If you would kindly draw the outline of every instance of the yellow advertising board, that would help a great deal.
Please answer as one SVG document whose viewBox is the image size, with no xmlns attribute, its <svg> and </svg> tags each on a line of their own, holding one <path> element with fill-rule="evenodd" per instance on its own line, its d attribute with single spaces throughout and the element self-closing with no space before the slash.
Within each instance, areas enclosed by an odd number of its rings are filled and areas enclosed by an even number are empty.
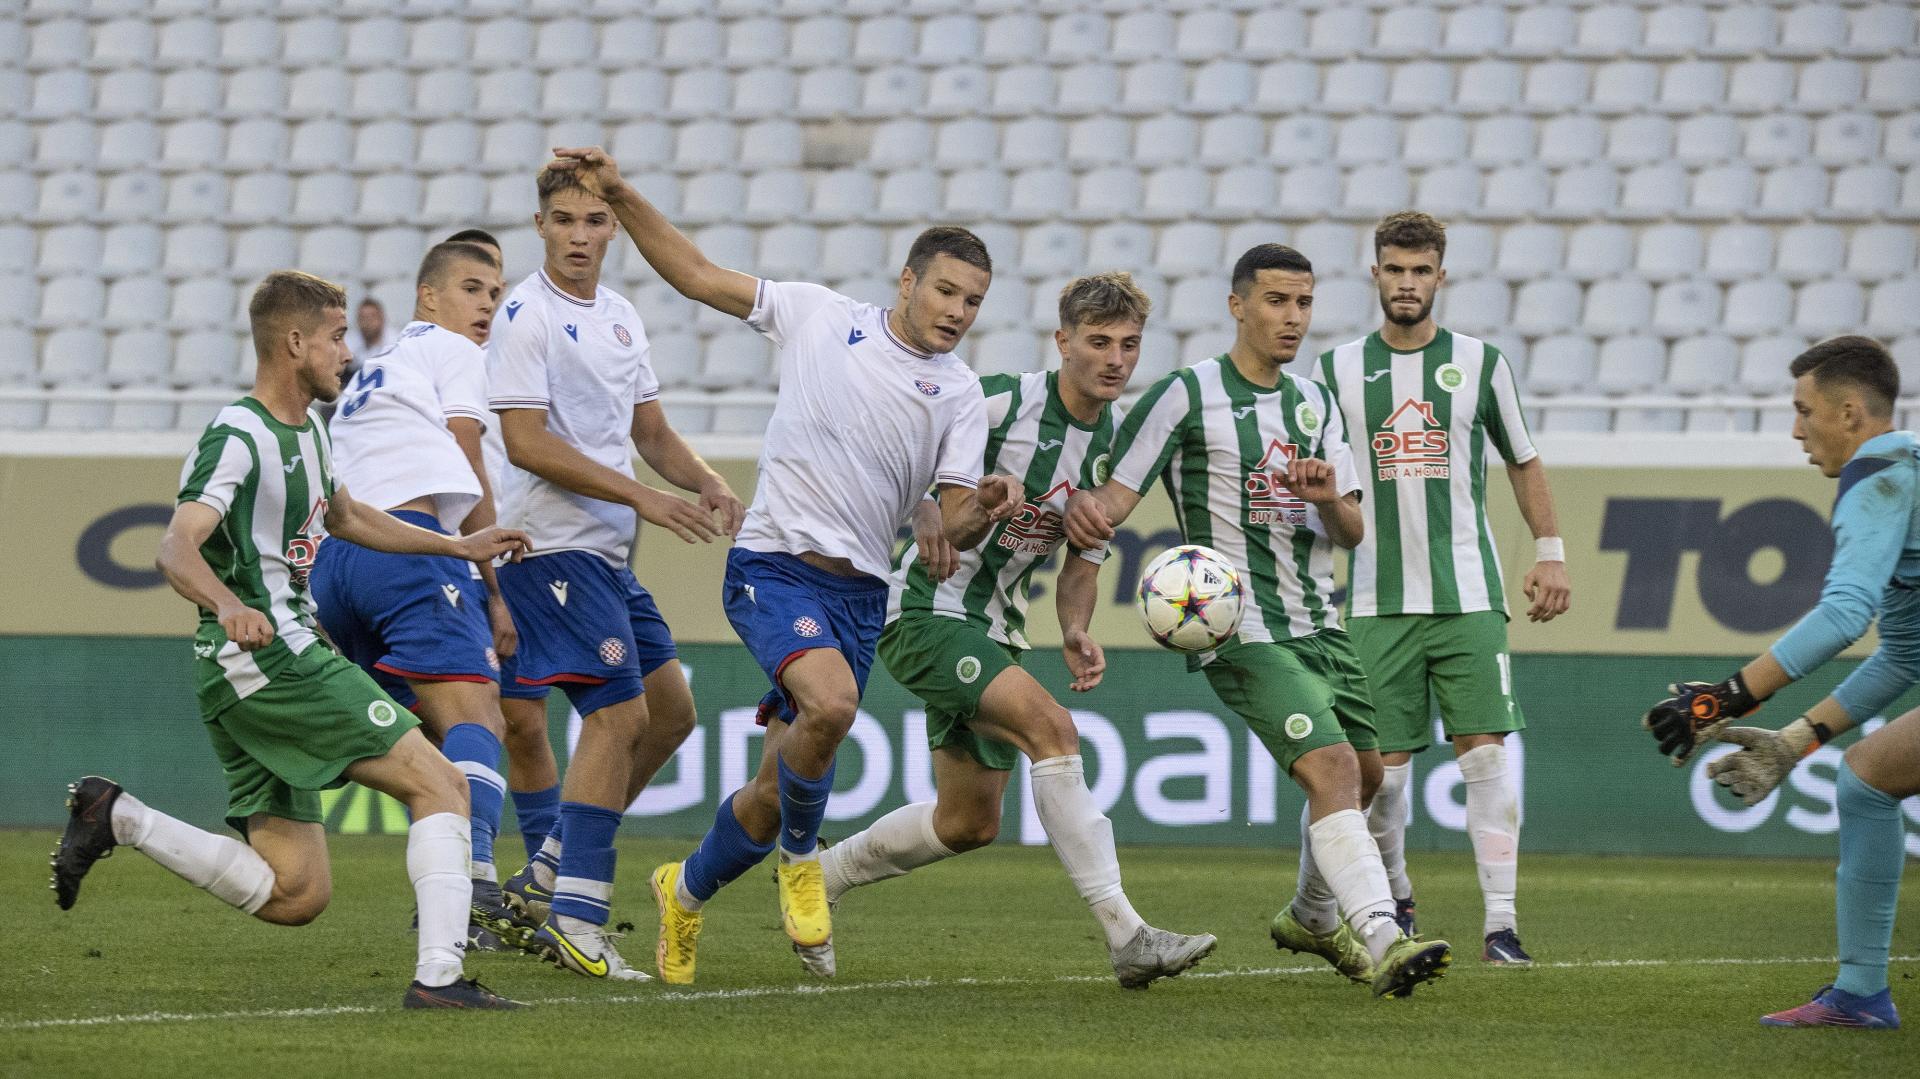
<svg viewBox="0 0 1920 1079">
<path fill-rule="evenodd" d="M 1518 596 L 1533 546 L 1503 480 L 1488 480 L 1493 521 L 1516 612 L 1511 641 L 1516 652 L 1733 655 L 1759 651 L 1816 601 L 1832 548 L 1826 520 L 1835 488 L 1811 469 L 1633 468 L 1554 468 L 1551 475 L 1574 588 L 1573 611 L 1548 625 L 1529 624 Z M 194 614 L 163 582 L 151 564 L 177 485 L 179 462 L 163 457 L 22 457 L 0 457 L 0 634 L 185 635 Z M 734 640 L 718 602 L 725 545 L 688 545 L 657 529 L 645 529 L 635 557 L 636 575 L 653 591 L 678 638 L 699 643 Z M 1131 584 L 1148 559 L 1177 540 L 1167 499 L 1157 494 L 1149 497 L 1120 535 L 1105 574 L 1105 601 L 1095 620 L 1096 633 L 1111 646 L 1147 645 L 1130 609 Z M 1036 645 L 1056 642 L 1049 586 L 1058 555 L 1040 578 L 1032 623 Z M 744 499 L 753 489 L 752 461 L 717 463 Z"/>
</svg>

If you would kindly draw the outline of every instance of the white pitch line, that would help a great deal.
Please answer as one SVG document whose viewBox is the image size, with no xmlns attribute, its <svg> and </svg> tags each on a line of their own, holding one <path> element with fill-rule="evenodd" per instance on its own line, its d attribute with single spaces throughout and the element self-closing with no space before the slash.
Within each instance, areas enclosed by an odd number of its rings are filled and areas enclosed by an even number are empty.
<svg viewBox="0 0 1920 1079">
<path fill-rule="evenodd" d="M 681 1004 L 750 999 L 790 997 L 795 998 L 861 992 L 1096 983 L 1112 982 L 1112 976 L 1064 975 L 1048 978 L 1001 977 L 997 978 L 911 979 L 834 984 L 823 983 L 714 990 L 672 991 L 591 997 L 569 996 L 528 999 L 527 1003 L 542 1006 L 593 1004 Z M 390 1013 L 395 1009 L 384 1006 L 337 1005 L 311 1008 L 243 1010 L 192 1013 L 156 1012 L 0 1022 L 0 1031 L 24 1031 L 59 1028 L 263 1019 L 290 1019 Z M 1534 963 L 1535 970 L 1599 970 L 1672 967 L 1816 965 L 1837 963 L 1834 957 L 1790 957 L 1768 958 L 1723 957 L 1691 959 L 1630 959 Z M 1283 976 L 1331 973 L 1324 964 L 1300 966 L 1193 971 L 1180 976 L 1186 979 L 1214 979 Z M 1920 956 L 1891 956 L 1891 962 L 1920 962 Z"/>
</svg>

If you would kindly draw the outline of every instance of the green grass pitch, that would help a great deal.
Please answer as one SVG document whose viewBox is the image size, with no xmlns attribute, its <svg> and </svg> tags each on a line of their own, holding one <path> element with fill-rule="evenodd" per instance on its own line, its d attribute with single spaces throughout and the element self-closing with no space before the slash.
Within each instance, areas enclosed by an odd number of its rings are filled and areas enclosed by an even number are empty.
<svg viewBox="0 0 1920 1079">
<path fill-rule="evenodd" d="M 993 848 L 849 895 L 836 916 L 840 978 L 809 981 L 780 935 L 774 887 L 763 866 L 710 905 L 695 987 L 593 984 L 522 956 L 476 956 L 468 968 L 496 989 L 539 1006 L 517 1015 L 408 1013 L 397 1007 L 413 965 L 402 839 L 334 838 L 334 905 L 316 924 L 295 930 L 253 923 L 126 849 L 95 869 L 74 912 L 59 913 L 45 884 L 52 833 L 0 832 L 0 897 L 9 913 L 0 984 L 0 1076 L 536 1076 L 570 1079 L 598 1076 L 1164 1076 L 1920 1075 L 1918 1034 L 1763 1030 L 1756 1016 L 1806 1000 L 1833 973 L 1832 865 L 1822 862 L 1522 856 L 1522 936 L 1543 965 L 1530 971 L 1488 969 L 1478 961 L 1479 897 L 1466 855 L 1414 855 L 1423 930 L 1456 942 L 1453 973 L 1404 1001 L 1374 1001 L 1365 990 L 1270 946 L 1265 923 L 1292 890 L 1293 851 L 1153 848 L 1122 850 L 1129 892 L 1145 918 L 1169 928 L 1217 933 L 1221 947 L 1195 974 L 1129 993 L 1113 984 L 1094 925 L 1047 849 Z M 645 875 L 657 861 L 685 854 L 687 841 L 623 841 L 615 918 L 636 923 L 623 954 L 650 969 L 655 920 Z M 1894 999 L 1920 1022 L 1920 907 L 1908 892 L 1895 938 Z"/>
</svg>

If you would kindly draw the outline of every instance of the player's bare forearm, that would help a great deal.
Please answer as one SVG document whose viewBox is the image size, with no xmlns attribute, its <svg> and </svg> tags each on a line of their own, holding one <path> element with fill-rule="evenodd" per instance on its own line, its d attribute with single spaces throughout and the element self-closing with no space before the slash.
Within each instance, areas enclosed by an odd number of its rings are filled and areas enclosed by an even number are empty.
<svg viewBox="0 0 1920 1079">
<path fill-rule="evenodd" d="M 654 205 L 617 174 L 606 150 L 560 150 L 559 159 L 577 161 L 581 179 L 593 185 L 593 177 L 609 177 L 600 193 L 638 250 L 664 282 L 688 300 L 696 300 L 740 320 L 751 313 L 760 282 L 751 276 L 717 266 Z"/>
<path fill-rule="evenodd" d="M 1508 475 L 1520 513 L 1535 539 L 1559 536 L 1556 511 L 1544 464 L 1541 458 L 1537 456 L 1522 464 L 1508 466 Z"/>
<path fill-rule="evenodd" d="M 643 460 L 659 475 L 682 490 L 698 493 L 714 482 L 724 482 L 719 476 L 668 422 L 661 404 L 657 400 L 635 405 L 630 432 L 635 448 Z"/>
<path fill-rule="evenodd" d="M 1351 494 L 1317 506 L 1333 543 L 1345 549 L 1355 549 L 1364 538 L 1365 530 L 1364 514 L 1360 511 L 1358 494 Z"/>
<path fill-rule="evenodd" d="M 449 427 L 473 471 L 481 491 L 480 498 L 461 524 L 461 531 L 466 534 L 473 534 L 494 526 L 497 522 L 497 508 L 485 462 L 482 444 L 482 430 L 478 422 L 464 417 L 448 420 Z M 497 578 L 491 562 L 480 565 L 479 569 L 487 593 L 490 597 L 499 595 Z"/>
<path fill-rule="evenodd" d="M 1139 493 L 1123 485 L 1110 481 L 1094 489 L 1076 491 L 1069 498 L 1063 525 L 1068 540 L 1075 546 L 1085 549 L 1093 549 L 1111 539 L 1119 525 L 1125 521 L 1142 499 Z"/>
<path fill-rule="evenodd" d="M 1056 614 L 1064 638 L 1087 630 L 1098 601 L 1100 564 L 1087 560 L 1071 549 L 1063 552 L 1063 564 L 1056 581 Z"/>
<path fill-rule="evenodd" d="M 971 550 L 983 542 L 994 524 L 980 504 L 975 490 L 957 485 L 944 485 L 939 488 L 938 500 L 942 523 L 942 533 L 950 544 L 958 551 Z"/>
<path fill-rule="evenodd" d="M 404 554 L 423 554 L 462 557 L 459 549 L 450 537 L 415 526 L 379 509 L 351 498 L 344 487 L 336 487 L 333 497 L 328 501 L 325 522 L 329 536 L 375 550 Z"/>
<path fill-rule="evenodd" d="M 1765 652 L 1744 666 L 1740 673 L 1748 689 L 1755 697 L 1764 700 L 1795 681 L 1769 651 Z"/>
<path fill-rule="evenodd" d="M 611 503 L 631 506 L 642 497 L 645 487 L 636 480 L 590 459 L 546 427 L 545 410 L 517 409 L 497 412 L 509 461 L 516 467 L 532 473 L 571 492 Z"/>
</svg>

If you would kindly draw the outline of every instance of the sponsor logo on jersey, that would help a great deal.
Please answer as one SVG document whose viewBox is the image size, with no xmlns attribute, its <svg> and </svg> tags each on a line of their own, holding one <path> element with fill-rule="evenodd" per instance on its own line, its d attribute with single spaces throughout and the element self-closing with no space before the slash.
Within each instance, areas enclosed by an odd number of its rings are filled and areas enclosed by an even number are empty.
<svg viewBox="0 0 1920 1079">
<path fill-rule="evenodd" d="M 1447 363 L 1438 368 L 1435 373 L 1435 382 L 1444 390 L 1450 393 L 1459 390 L 1464 384 L 1466 380 L 1464 370 L 1454 363 Z"/>
<path fill-rule="evenodd" d="M 1246 478 L 1245 487 L 1248 498 L 1248 523 L 1253 524 L 1284 524 L 1299 526 L 1306 524 L 1306 503 L 1292 494 L 1285 485 L 1287 468 L 1301 454 L 1298 445 L 1273 439 L 1259 462 Z"/>
<path fill-rule="evenodd" d="M 451 606 L 458 608 L 460 599 L 460 589 L 455 583 L 444 583 L 440 586 L 443 594 Z"/>
<path fill-rule="evenodd" d="M 1006 523 L 996 541 L 997 546 L 1019 553 L 1039 556 L 1049 553 L 1064 535 L 1063 514 L 1066 502 L 1075 489 L 1070 482 L 1063 480 L 1043 494 L 1024 503 Z"/>
<path fill-rule="evenodd" d="M 960 659 L 956 665 L 955 673 L 957 678 L 964 684 L 971 684 L 976 681 L 982 672 L 982 663 L 976 656 L 969 655 Z"/>
<path fill-rule="evenodd" d="M 865 339 L 866 335 L 856 327 L 850 329 L 846 344 L 850 346 L 857 344 Z"/>
<path fill-rule="evenodd" d="M 916 379 L 914 383 L 917 389 L 924 395 L 931 397 L 937 396 L 941 393 L 941 388 L 939 384 L 925 380 Z"/>
<path fill-rule="evenodd" d="M 549 588 L 557 602 L 562 607 L 566 606 L 569 582 L 562 580 L 549 581 Z"/>
<path fill-rule="evenodd" d="M 368 721 L 377 727 L 384 728 L 392 726 L 397 720 L 398 716 L 397 710 L 393 704 L 385 700 L 375 700 L 368 705 L 367 712 Z"/>
<path fill-rule="evenodd" d="M 1312 733 L 1313 725 L 1311 718 L 1303 713 L 1293 713 L 1286 718 L 1283 727 L 1284 732 L 1289 739 L 1296 741 L 1303 740 Z"/>
<path fill-rule="evenodd" d="M 623 325 L 615 324 L 613 330 L 615 336 L 623 346 L 631 347 L 632 343 L 632 338 L 631 334 Z"/>
<path fill-rule="evenodd" d="M 523 305 L 523 301 L 515 300 L 508 303 L 505 309 L 509 322 L 513 321 L 519 310 Z"/>
<path fill-rule="evenodd" d="M 1382 481 L 1409 479 L 1449 479 L 1450 475 L 1448 431 L 1437 424 L 1433 406 L 1429 401 L 1407 398 L 1387 419 L 1380 429 L 1373 434 L 1371 444 L 1377 478 Z"/>
<path fill-rule="evenodd" d="M 601 642 L 598 648 L 599 657 L 604 664 L 611 667 L 620 665 L 627 658 L 627 648 L 623 641 L 616 637 L 608 637 Z"/>
<path fill-rule="evenodd" d="M 808 616 L 801 616 L 795 620 L 792 626 L 793 632 L 800 637 L 809 638 L 818 637 L 822 631 L 821 625 L 814 619 Z"/>
<path fill-rule="evenodd" d="M 293 587 L 304 590 L 308 584 L 310 569 L 314 562 L 320 545 L 325 538 L 324 523 L 328 502 L 324 497 L 316 501 L 308 517 L 297 532 L 287 543 L 283 556 L 289 567 L 289 578 Z"/>
</svg>

